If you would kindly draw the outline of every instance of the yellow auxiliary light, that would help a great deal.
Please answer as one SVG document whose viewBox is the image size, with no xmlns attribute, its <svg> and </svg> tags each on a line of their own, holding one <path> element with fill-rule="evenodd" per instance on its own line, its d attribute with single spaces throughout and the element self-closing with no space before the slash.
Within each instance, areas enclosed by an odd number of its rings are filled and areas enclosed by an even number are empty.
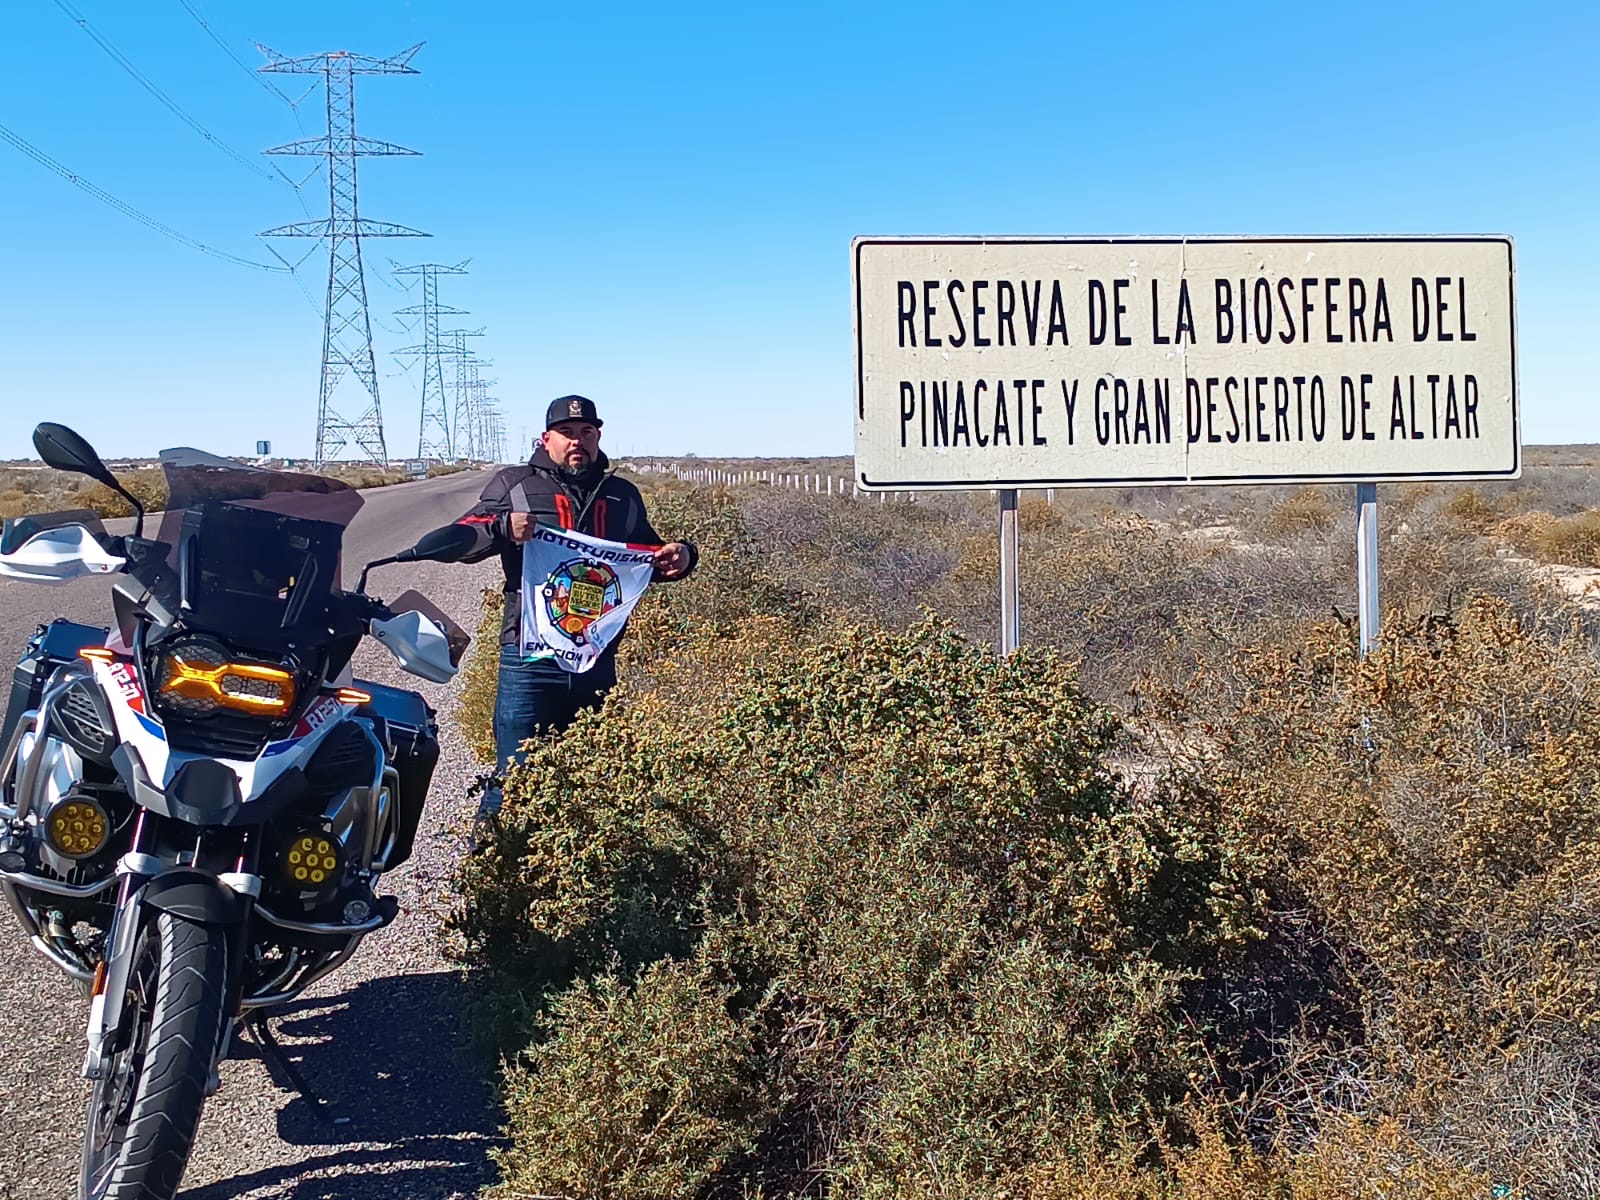
<svg viewBox="0 0 1600 1200">
<path fill-rule="evenodd" d="M 287 713 L 293 704 L 295 689 L 292 675 L 284 669 L 255 664 L 227 663 L 216 665 L 187 661 L 181 651 L 164 658 L 161 691 L 206 706 L 212 705 L 266 715 L 281 715 Z"/>
<path fill-rule="evenodd" d="M 111 825 L 106 812 L 96 803 L 82 799 L 71 799 L 58 804 L 50 811 L 45 828 L 47 841 L 56 852 L 69 859 L 81 859 L 91 856 L 104 847 L 110 835 Z"/>
<path fill-rule="evenodd" d="M 307 832 L 297 837 L 289 846 L 282 860 L 282 872 L 286 882 L 298 890 L 307 891 L 321 888 L 336 878 L 339 865 L 339 848 L 331 838 L 319 832 Z"/>
</svg>

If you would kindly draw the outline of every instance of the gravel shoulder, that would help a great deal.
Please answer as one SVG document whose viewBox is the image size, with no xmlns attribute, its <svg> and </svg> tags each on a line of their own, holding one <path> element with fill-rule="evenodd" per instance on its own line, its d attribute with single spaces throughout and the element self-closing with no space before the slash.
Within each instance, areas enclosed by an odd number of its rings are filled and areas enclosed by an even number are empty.
<svg viewBox="0 0 1600 1200">
<path fill-rule="evenodd" d="M 381 1197 L 435 1200 L 472 1196 L 497 1177 L 488 1156 L 502 1123 L 496 1096 L 497 1064 L 475 1055 L 467 1043 L 465 983 L 440 953 L 438 930 L 450 903 L 447 879 L 465 844 L 459 833 L 475 804 L 466 794 L 480 771 L 454 726 L 458 684 L 432 685 L 403 673 L 383 649 L 369 642 L 356 661 L 357 676 L 421 691 L 440 713 L 442 752 L 412 860 L 383 880 L 380 890 L 398 895 L 403 910 L 394 925 L 369 937 L 351 961 L 272 1020 L 278 1039 L 311 1086 L 352 1120 L 333 1129 L 318 1121 L 305 1100 L 271 1076 L 254 1041 L 237 1038 L 222 1070 L 223 1090 L 209 1100 L 180 1196 L 188 1200 L 358 1200 Z M 70 1200 L 75 1197 L 87 1085 L 79 1076 L 86 1005 L 75 988 L 29 948 L 9 913 L 0 914 L 0 1029 L 0 1200 Z M 494 561 L 470 567 L 423 564 L 386 568 L 374 574 L 374 591 L 389 595 L 416 587 L 469 630 L 476 627 L 480 590 L 499 579 Z M 384 522 L 383 538 L 391 549 L 468 507 L 459 496 L 433 498 L 424 513 Z M 463 489 L 475 495 L 481 479 Z"/>
</svg>

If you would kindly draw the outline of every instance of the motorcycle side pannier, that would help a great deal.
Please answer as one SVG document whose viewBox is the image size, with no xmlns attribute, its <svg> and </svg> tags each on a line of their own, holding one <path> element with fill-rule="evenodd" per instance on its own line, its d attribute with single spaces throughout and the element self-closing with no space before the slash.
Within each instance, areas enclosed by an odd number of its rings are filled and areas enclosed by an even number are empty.
<svg viewBox="0 0 1600 1200">
<path fill-rule="evenodd" d="M 386 732 L 390 759 L 399 776 L 399 794 L 396 798 L 398 821 L 397 842 L 386 869 L 392 870 L 410 857 L 432 776 L 439 757 L 436 714 L 417 692 L 356 679 L 355 686 L 372 694 L 372 701 L 360 710 L 361 715 L 378 718 Z"/>
<path fill-rule="evenodd" d="M 46 682 L 55 670 L 75 659 L 79 651 L 88 646 L 105 644 L 107 628 L 84 625 L 58 618 L 47 625 L 39 626 L 14 669 L 11 689 L 3 724 L 0 728 L 0 753 L 7 747 L 24 713 L 38 706 Z"/>
</svg>

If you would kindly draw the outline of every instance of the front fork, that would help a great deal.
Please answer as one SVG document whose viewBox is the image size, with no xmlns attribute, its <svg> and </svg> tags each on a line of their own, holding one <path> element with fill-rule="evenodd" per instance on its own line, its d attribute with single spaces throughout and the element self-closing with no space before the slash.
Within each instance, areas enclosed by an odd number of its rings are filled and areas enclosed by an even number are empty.
<svg viewBox="0 0 1600 1200">
<path fill-rule="evenodd" d="M 227 1048 L 239 1016 L 247 929 L 263 882 L 256 872 L 259 849 L 250 830 L 239 835 L 232 871 L 213 873 L 197 868 L 206 836 L 199 832 L 187 867 L 179 860 L 171 864 L 153 852 L 160 842 L 162 818 L 140 809 L 129 848 L 116 867 L 121 883 L 106 940 L 106 952 L 92 982 L 83 1076 L 93 1081 L 100 1078 L 126 1030 L 128 986 L 140 929 L 159 911 L 168 911 L 189 921 L 228 928 L 227 1024 L 213 1048 L 209 1091 L 215 1091 L 218 1065 Z"/>
</svg>

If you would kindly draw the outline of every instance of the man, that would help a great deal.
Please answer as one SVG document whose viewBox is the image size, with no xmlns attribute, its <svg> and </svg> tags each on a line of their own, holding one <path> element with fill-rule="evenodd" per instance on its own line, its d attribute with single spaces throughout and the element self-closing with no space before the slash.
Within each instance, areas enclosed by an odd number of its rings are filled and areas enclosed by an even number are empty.
<svg viewBox="0 0 1600 1200">
<path fill-rule="evenodd" d="M 688 542 L 665 543 L 649 523 L 642 497 L 632 483 L 616 477 L 599 445 L 602 424 L 593 401 L 573 394 L 552 401 L 547 411 L 546 429 L 527 465 L 501 469 L 482 491 L 479 504 L 458 522 L 478 532 L 479 544 L 464 560 L 473 563 L 498 552 L 504 572 L 504 603 L 494 729 L 498 763 L 517 756 L 519 743 L 541 731 L 563 731 L 585 709 L 597 707 L 616 680 L 615 641 L 585 673 L 567 672 L 550 656 L 523 659 L 520 623 L 524 547 L 539 523 L 613 541 L 660 546 L 654 557 L 653 580 L 678 580 L 692 572 L 698 556 Z M 484 811 L 498 809 L 498 794 L 485 794 Z"/>
</svg>

